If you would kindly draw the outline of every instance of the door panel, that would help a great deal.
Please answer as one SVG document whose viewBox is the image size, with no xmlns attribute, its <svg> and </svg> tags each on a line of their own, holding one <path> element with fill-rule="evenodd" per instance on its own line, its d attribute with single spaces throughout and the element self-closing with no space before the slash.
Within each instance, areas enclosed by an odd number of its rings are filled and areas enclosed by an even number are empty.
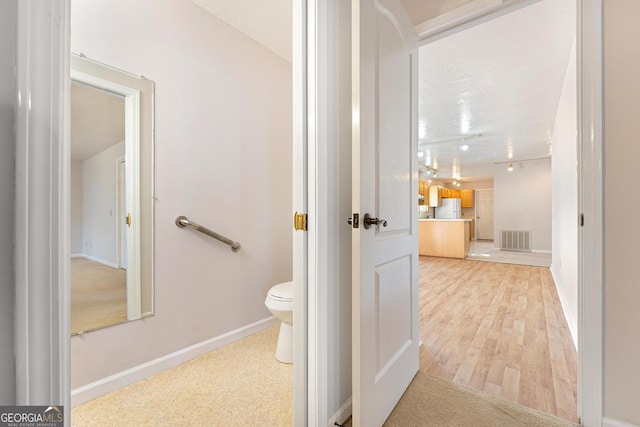
<svg viewBox="0 0 640 427">
<path fill-rule="evenodd" d="M 353 164 L 353 212 L 360 213 L 360 227 L 353 230 L 353 426 L 382 426 L 418 369 L 417 215 L 417 198 L 411 196 L 417 193 L 417 142 L 416 135 L 417 53 L 415 49 L 413 28 L 397 0 L 356 0 L 353 4 Z M 379 224 L 364 228 L 364 213 L 386 221 L 386 226 Z"/>
<path fill-rule="evenodd" d="M 476 227 L 477 239 L 482 240 L 494 240 L 494 200 L 493 189 L 489 190 L 476 190 Z"/>
</svg>

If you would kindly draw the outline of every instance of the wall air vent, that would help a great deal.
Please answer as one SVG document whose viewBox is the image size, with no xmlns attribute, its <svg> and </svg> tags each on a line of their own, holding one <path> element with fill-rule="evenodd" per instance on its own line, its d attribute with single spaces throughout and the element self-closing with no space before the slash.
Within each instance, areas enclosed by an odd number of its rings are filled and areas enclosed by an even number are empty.
<svg viewBox="0 0 640 427">
<path fill-rule="evenodd" d="M 531 232 L 523 230 L 501 230 L 501 244 L 500 249 L 504 251 L 514 251 L 531 252 Z"/>
</svg>

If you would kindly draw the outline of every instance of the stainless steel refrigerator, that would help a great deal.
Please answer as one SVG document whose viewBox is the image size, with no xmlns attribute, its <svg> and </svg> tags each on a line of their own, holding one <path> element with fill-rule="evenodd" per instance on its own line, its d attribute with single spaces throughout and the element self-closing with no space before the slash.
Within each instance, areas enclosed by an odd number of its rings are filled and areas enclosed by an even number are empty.
<svg viewBox="0 0 640 427">
<path fill-rule="evenodd" d="M 461 219 L 461 199 L 457 198 L 446 198 L 442 199 L 442 203 L 441 207 L 435 207 L 435 219 Z"/>
</svg>

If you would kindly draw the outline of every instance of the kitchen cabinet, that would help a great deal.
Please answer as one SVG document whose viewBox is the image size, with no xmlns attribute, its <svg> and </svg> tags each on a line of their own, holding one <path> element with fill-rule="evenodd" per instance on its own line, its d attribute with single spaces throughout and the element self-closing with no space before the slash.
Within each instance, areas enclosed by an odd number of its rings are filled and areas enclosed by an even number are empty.
<svg viewBox="0 0 640 427">
<path fill-rule="evenodd" d="M 464 208 L 473 208 L 474 206 L 474 190 L 472 189 L 463 189 L 465 190 L 460 190 L 461 196 L 461 207 Z"/>
<path fill-rule="evenodd" d="M 461 194 L 460 190 L 454 189 L 450 189 L 442 187 L 441 190 L 442 194 L 442 198 L 461 198 Z"/>
<path fill-rule="evenodd" d="M 429 186 L 426 181 L 419 181 L 418 190 L 418 194 L 423 196 L 423 200 L 419 200 L 419 204 L 428 206 L 429 194 Z"/>
<path fill-rule="evenodd" d="M 449 220 L 427 219 L 420 219 L 418 222 L 418 243 L 419 255 L 463 259 L 468 256 L 470 245 L 469 224 L 471 224 L 471 220 Z"/>
</svg>

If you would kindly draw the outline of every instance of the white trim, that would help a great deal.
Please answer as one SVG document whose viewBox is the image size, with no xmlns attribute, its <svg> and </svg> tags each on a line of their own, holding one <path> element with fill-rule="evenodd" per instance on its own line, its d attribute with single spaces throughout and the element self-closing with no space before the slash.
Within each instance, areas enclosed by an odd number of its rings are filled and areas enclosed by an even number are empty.
<svg viewBox="0 0 640 427">
<path fill-rule="evenodd" d="M 116 217 L 116 235 L 115 239 L 116 243 L 116 263 L 119 268 L 123 268 L 122 255 L 123 255 L 122 246 L 122 229 L 125 220 L 122 215 L 121 209 L 122 207 L 120 202 L 122 195 L 120 190 L 121 172 L 120 167 L 123 162 L 125 165 L 125 180 L 126 178 L 126 156 L 118 156 L 115 161 L 116 167 L 116 181 L 115 185 L 116 191 L 115 207 Z M 125 184 L 125 198 L 126 196 L 126 182 Z M 126 199 L 125 204 L 126 206 Z"/>
<path fill-rule="evenodd" d="M 455 33 L 472 27 L 538 2 L 539 0 L 506 0 L 502 1 L 482 0 L 476 0 L 459 7 L 438 17 L 420 24 L 415 27 L 419 38 L 420 44 L 430 43 Z"/>
<path fill-rule="evenodd" d="M 336 65 L 329 58 L 336 58 L 335 31 L 335 1 L 309 0 L 307 12 L 307 48 L 309 53 L 307 57 L 307 177 L 307 198 L 309 213 L 308 230 L 308 294 L 307 317 L 309 322 L 307 344 L 309 390 L 308 399 L 308 427 L 323 426 L 327 424 L 329 416 L 329 394 L 337 392 L 329 389 L 329 313 L 334 307 L 329 302 L 329 286 L 335 286 L 335 282 L 330 279 L 335 270 L 329 253 L 330 241 L 334 235 L 333 213 L 336 206 L 330 184 L 331 151 L 336 142 L 336 120 L 337 114 L 335 104 L 336 80 L 331 68 Z"/>
<path fill-rule="evenodd" d="M 306 0 L 292 1 L 292 151 L 292 211 L 311 214 L 307 206 L 307 96 L 307 4 Z M 308 412 L 308 392 L 314 386 L 309 384 L 308 371 L 308 334 L 313 327 L 308 325 L 307 306 L 307 283 L 308 233 L 301 231 L 295 231 L 292 236 L 293 244 L 293 280 L 294 284 L 293 335 L 293 426 L 307 426 Z"/>
<path fill-rule="evenodd" d="M 72 258 L 76 258 L 85 257 L 85 254 L 81 253 L 77 253 L 75 254 L 71 254 L 70 257 Z"/>
<path fill-rule="evenodd" d="M 531 253 L 544 254 L 552 255 L 552 251 L 550 250 L 539 250 L 533 249 L 532 248 Z"/>
<path fill-rule="evenodd" d="M 34 0 L 18 1 L 16 22 L 17 38 L 16 71 L 18 103 L 15 126 L 16 140 L 15 290 L 15 326 L 14 343 L 16 366 L 16 405 L 45 404 L 65 405 L 65 426 L 70 424 L 69 398 L 70 294 L 69 286 L 70 254 L 70 164 L 68 79 L 69 63 L 68 37 L 70 0 L 56 0 L 45 2 Z"/>
<path fill-rule="evenodd" d="M 71 390 L 71 405 L 74 407 L 104 395 L 173 367 L 256 333 L 278 324 L 278 320 L 272 316 L 240 328 L 198 343 L 115 374 L 101 379 L 86 385 Z"/>
<path fill-rule="evenodd" d="M 80 254 L 80 256 L 86 258 L 90 260 L 107 266 L 113 268 L 117 269 L 118 267 L 117 263 L 114 263 L 91 255 L 85 254 Z"/>
<path fill-rule="evenodd" d="M 563 295 L 559 290 L 559 282 L 556 275 L 552 264 L 550 268 L 552 277 L 554 281 L 555 286 L 563 312 L 566 321 L 575 347 L 577 352 L 578 348 L 578 328 L 576 315 L 571 313 L 568 309 L 568 305 Z"/>
<path fill-rule="evenodd" d="M 602 426 L 605 427 L 638 427 L 637 425 L 614 419 L 605 417 L 603 420 Z"/>
<path fill-rule="evenodd" d="M 342 425 L 352 414 L 352 397 L 349 397 L 349 399 L 330 417 L 327 423 L 327 427 L 335 427 L 336 423 Z"/>
<path fill-rule="evenodd" d="M 603 405 L 604 396 L 603 391 L 603 304 L 604 300 L 603 287 L 603 164 L 603 19 L 602 0 L 582 0 L 577 2 L 577 12 L 578 126 L 578 201 L 580 212 L 585 215 L 584 227 L 579 227 L 578 238 L 578 414 L 585 426 L 602 426 L 604 412 Z"/>
<path fill-rule="evenodd" d="M 433 18 L 416 25 L 416 32 L 421 36 L 427 36 L 432 35 L 442 31 L 446 28 L 458 26 L 462 22 L 484 11 L 488 8 L 501 4 L 503 0 L 472 0 L 471 2 L 464 4 L 449 11 L 441 14 Z"/>
<path fill-rule="evenodd" d="M 126 199 L 133 226 L 128 229 L 127 247 L 128 253 L 126 276 L 127 314 L 128 320 L 138 319 L 142 316 L 141 309 L 141 260 L 140 194 L 140 173 L 139 169 L 140 161 L 140 91 L 135 89 L 92 74 L 72 69 L 71 74 L 72 80 L 76 81 L 123 96 L 125 100 L 125 156 L 127 172 L 126 177 Z M 119 228 L 116 227 L 117 238 L 115 242 L 119 242 Z M 116 260 L 116 268 L 120 260 Z M 119 253 L 118 247 L 115 254 Z"/>
</svg>

